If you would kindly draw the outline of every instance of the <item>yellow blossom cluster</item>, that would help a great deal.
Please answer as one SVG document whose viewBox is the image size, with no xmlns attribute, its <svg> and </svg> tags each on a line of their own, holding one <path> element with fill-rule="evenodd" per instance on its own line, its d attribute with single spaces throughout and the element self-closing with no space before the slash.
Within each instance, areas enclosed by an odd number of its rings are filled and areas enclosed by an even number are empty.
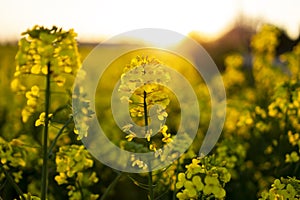
<svg viewBox="0 0 300 200">
<path fill-rule="evenodd" d="M 11 89 L 19 94 L 24 94 L 27 100 L 26 105 L 22 110 L 22 120 L 25 124 L 33 113 L 39 111 L 44 102 L 40 95 L 45 92 L 45 86 L 42 84 L 45 83 L 46 76 L 50 73 L 51 82 L 56 83 L 57 88 L 58 87 L 66 86 L 59 90 L 70 90 L 75 75 L 80 65 L 80 58 L 77 47 L 77 43 L 75 39 L 76 34 L 73 30 L 65 31 L 54 26 L 50 29 L 40 26 L 35 26 L 23 33 L 23 37 L 19 40 L 18 47 L 18 51 L 15 58 L 16 64 L 16 70 L 14 74 L 14 77 L 11 83 Z M 61 99 L 59 100 L 52 99 L 52 101 L 58 101 L 62 103 Z M 55 86 L 51 84 L 52 89 L 56 90 Z"/>
</svg>

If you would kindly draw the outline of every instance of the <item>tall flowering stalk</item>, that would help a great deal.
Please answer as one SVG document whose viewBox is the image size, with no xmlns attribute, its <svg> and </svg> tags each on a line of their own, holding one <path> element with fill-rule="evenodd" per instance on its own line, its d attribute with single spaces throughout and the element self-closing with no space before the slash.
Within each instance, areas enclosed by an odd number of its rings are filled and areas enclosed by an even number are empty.
<svg viewBox="0 0 300 200">
<path fill-rule="evenodd" d="M 16 71 L 14 75 L 14 79 L 11 84 L 13 90 L 21 94 L 25 94 L 27 101 L 25 106 L 22 110 L 22 120 L 25 124 L 33 114 L 40 111 L 39 119 L 36 120 L 35 125 L 38 126 L 43 125 L 42 150 L 43 163 L 42 168 L 41 199 L 47 199 L 48 161 L 48 138 L 50 121 L 56 117 L 53 115 L 58 113 L 61 108 L 61 102 L 63 98 L 52 98 L 52 94 L 59 93 L 65 93 L 69 90 L 72 83 L 72 79 L 76 73 L 80 65 L 79 55 L 75 38 L 76 35 L 73 30 L 65 31 L 56 27 L 49 29 L 40 26 L 36 26 L 32 29 L 27 31 L 22 34 L 24 36 L 19 42 L 19 49 L 16 56 Z M 66 105 L 69 98 L 65 97 Z"/>
<path fill-rule="evenodd" d="M 121 84 L 119 88 L 119 92 L 121 95 L 121 101 L 129 104 L 129 112 L 135 123 L 145 127 L 144 134 L 135 133 L 132 129 L 133 125 L 131 124 L 127 124 L 123 127 L 123 131 L 128 134 L 125 137 L 129 142 L 138 144 L 137 135 L 142 135 L 146 141 L 146 149 L 153 151 L 159 156 L 163 143 L 167 143 L 172 141 L 171 134 L 166 133 L 168 127 L 163 123 L 168 115 L 166 109 L 170 102 L 169 92 L 163 85 L 170 80 L 170 76 L 164 69 L 161 62 L 154 58 L 150 58 L 146 56 L 138 56 L 132 59 L 130 64 L 125 67 L 124 72 L 121 77 Z M 133 157 L 132 160 L 132 167 L 137 167 L 145 169 L 149 169 L 148 177 L 149 195 L 149 199 L 154 199 L 153 180 L 150 163 Z M 161 121 L 159 130 L 160 136 L 160 142 L 151 139 L 154 133 L 153 132 L 149 125 L 151 122 L 151 117 L 149 112 L 152 107 L 156 105 L 156 104 L 161 105 L 154 110 L 159 121 Z"/>
</svg>

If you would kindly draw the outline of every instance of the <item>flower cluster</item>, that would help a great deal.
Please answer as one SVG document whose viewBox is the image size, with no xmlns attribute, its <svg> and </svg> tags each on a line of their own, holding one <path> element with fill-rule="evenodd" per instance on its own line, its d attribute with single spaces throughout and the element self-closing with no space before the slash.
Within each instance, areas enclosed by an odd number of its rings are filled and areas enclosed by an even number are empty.
<svg viewBox="0 0 300 200">
<path fill-rule="evenodd" d="M 1 167 L 0 169 L 4 168 L 4 170 L 8 170 L 11 168 L 18 168 L 23 169 L 26 165 L 25 154 L 26 150 L 22 148 L 20 141 L 16 139 L 10 142 L 5 141 L 4 139 L 0 137 L 0 162 Z M 17 183 L 22 179 L 22 170 L 21 170 L 17 172 L 13 172 L 12 175 Z M 2 181 L 3 180 L 5 176 L 2 170 L 1 169 L 0 177 L 0 181 Z"/>
<path fill-rule="evenodd" d="M 132 166 L 131 164 L 132 167 L 137 167 L 145 170 L 148 169 L 148 165 L 143 161 L 138 158 L 134 158 L 136 157 L 133 155 L 131 155 Z"/>
<path fill-rule="evenodd" d="M 277 179 L 275 179 L 273 184 L 271 185 L 271 189 L 268 190 L 270 191 L 266 191 L 262 192 L 261 197 L 259 200 L 264 200 L 283 199 L 299 199 L 300 197 L 300 181 L 294 178 L 281 178 L 281 180 Z"/>
<path fill-rule="evenodd" d="M 299 80 L 300 78 L 299 68 L 300 50 L 300 43 L 298 43 L 293 49 L 293 51 L 287 52 L 280 56 L 280 60 L 285 63 L 286 63 L 290 72 L 290 78 L 294 80 Z"/>
<path fill-rule="evenodd" d="M 38 103 L 38 100 L 40 96 L 40 90 L 38 86 L 35 85 L 31 87 L 31 90 L 26 92 L 25 94 L 26 100 L 27 98 L 27 103 L 26 107 L 22 110 L 22 114 L 21 112 L 23 122 L 29 121 L 28 120 L 28 119 L 37 107 Z"/>
<path fill-rule="evenodd" d="M 94 111 L 90 108 L 90 100 L 86 99 L 86 94 L 83 87 L 81 86 L 75 86 L 72 96 L 73 104 L 73 112 L 75 124 L 74 133 L 77 134 L 77 139 L 80 140 L 84 137 L 87 137 L 89 128 L 88 123 L 89 119 L 94 115 Z"/>
<path fill-rule="evenodd" d="M 144 99 L 147 106 L 148 112 L 153 105 L 158 104 L 161 106 L 157 111 L 158 117 L 161 121 L 164 120 L 167 115 L 165 111 L 166 106 L 169 104 L 169 100 L 166 89 L 162 86 L 170 80 L 169 73 L 165 72 L 164 67 L 161 62 L 154 58 L 142 57 L 139 56 L 131 60 L 131 63 L 124 68 L 124 72 L 121 76 L 121 84 L 119 87 L 119 92 L 121 96 L 122 101 L 130 104 L 130 113 L 132 117 L 142 117 L 145 115 L 144 110 Z M 146 98 L 144 97 L 146 92 Z"/>
<path fill-rule="evenodd" d="M 97 199 L 98 196 L 90 193 L 87 188 L 79 188 L 83 186 L 86 187 L 98 182 L 98 178 L 95 172 L 87 171 L 92 167 L 94 163 L 90 155 L 83 145 L 69 145 L 71 146 L 66 145 L 59 148 L 59 150 L 57 153 L 55 161 L 56 163 L 56 170 L 59 174 L 55 176 L 55 180 L 59 185 L 64 184 L 68 184 L 69 194 L 70 199 L 84 199 L 85 197 L 89 199 Z M 80 189 L 84 191 L 84 197 L 81 197 Z M 75 184 L 71 183 L 75 182 Z"/>
<path fill-rule="evenodd" d="M 279 44 L 279 40 L 278 38 L 281 33 L 277 27 L 270 25 L 264 25 L 261 29 L 253 38 L 251 42 L 251 46 L 254 53 L 253 60 L 253 75 L 256 85 L 260 88 L 260 92 L 262 92 L 261 96 L 265 96 L 272 95 L 273 89 L 276 87 L 277 83 L 280 83 L 287 79 L 287 75 L 283 73 L 280 67 L 280 63 L 277 62 L 276 55 L 276 48 Z"/>
<path fill-rule="evenodd" d="M 129 103 L 129 112 L 131 116 L 137 124 L 141 125 L 145 125 L 145 120 L 150 124 L 150 118 L 149 114 L 150 108 L 157 104 L 161 106 L 156 109 L 156 114 L 158 119 L 163 122 L 168 116 L 168 113 L 166 112 L 166 108 L 170 102 L 167 89 L 163 85 L 167 83 L 170 79 L 169 74 L 164 70 L 164 66 L 158 59 L 141 56 L 142 57 L 138 56 L 130 61 L 132 62 L 124 68 L 124 72 L 121 76 L 121 83 L 118 90 L 121 96 L 121 101 L 125 103 Z M 134 126 L 130 124 L 126 124 L 122 129 L 127 134 L 126 139 L 131 142 L 136 136 L 137 134 L 130 129 Z M 160 129 L 163 136 L 163 142 L 167 142 L 171 141 L 171 135 L 166 133 L 167 127 L 166 125 Z M 152 135 L 152 130 L 150 129 L 145 132 L 145 139 L 149 142 Z"/>
<path fill-rule="evenodd" d="M 45 112 L 42 112 L 39 117 L 40 118 L 36 120 L 35 125 L 36 126 L 45 125 L 45 114 L 46 116 Z M 53 115 L 54 114 L 49 114 L 48 116 L 50 119 Z"/>
<path fill-rule="evenodd" d="M 227 57 L 226 57 L 225 61 L 224 61 L 226 69 L 225 72 L 222 77 L 224 81 L 225 87 L 228 90 L 226 91 L 230 91 L 234 89 L 238 86 L 239 87 L 243 84 L 245 83 L 245 79 L 246 79 L 245 75 L 242 70 L 243 62 L 243 58 L 241 55 L 237 54 L 233 54 Z"/>
<path fill-rule="evenodd" d="M 41 93 L 44 91 L 42 83 L 44 83 L 46 75 L 50 72 L 51 78 L 51 82 L 54 82 L 58 88 L 52 87 L 59 92 L 64 92 L 70 88 L 73 83 L 74 77 L 80 65 L 80 59 L 77 47 L 77 43 L 75 39 L 76 35 L 73 30 L 65 31 L 56 27 L 49 29 L 44 27 L 36 26 L 29 30 L 23 33 L 23 37 L 18 44 L 19 48 L 15 58 L 16 62 L 16 71 L 14 74 L 14 78 L 11 83 L 12 90 L 20 94 L 24 94 L 27 100 L 27 104 L 22 110 L 22 121 L 25 123 L 34 112 L 39 111 L 39 107 L 43 100 Z M 51 101 L 56 101 L 53 97 Z M 60 98 L 57 102 L 62 102 Z M 65 89 L 61 87 L 65 85 Z"/>
<path fill-rule="evenodd" d="M 211 163 L 217 163 L 212 155 L 211 157 L 206 157 L 202 159 L 192 159 L 192 163 L 186 166 L 186 173 L 178 173 L 178 180 L 176 184 L 176 188 L 180 189 L 176 196 L 180 199 L 198 199 L 198 197 L 208 198 L 223 199 L 225 198 L 226 194 L 224 187 L 226 183 L 230 181 L 231 176 L 228 170 L 223 166 L 219 164 L 214 165 Z"/>
<path fill-rule="evenodd" d="M 247 150 L 246 144 L 245 143 L 244 145 L 242 140 L 229 138 L 228 139 L 224 139 L 222 142 L 218 143 L 216 148 L 215 155 L 215 159 L 217 163 L 220 163 L 226 167 L 230 173 L 233 179 L 237 179 L 239 176 L 237 169 L 241 167 L 244 162 L 246 158 L 246 154 Z"/>
</svg>

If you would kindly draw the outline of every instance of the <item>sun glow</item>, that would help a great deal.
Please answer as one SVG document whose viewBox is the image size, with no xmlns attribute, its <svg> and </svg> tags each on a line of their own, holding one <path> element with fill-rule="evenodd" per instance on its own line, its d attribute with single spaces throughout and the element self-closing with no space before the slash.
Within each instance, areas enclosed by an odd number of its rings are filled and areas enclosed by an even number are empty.
<svg viewBox="0 0 300 200">
<path fill-rule="evenodd" d="M 142 43 L 144 45 L 154 46 L 158 48 L 164 48 L 174 46 L 181 42 L 181 41 L 185 39 L 186 36 L 177 32 L 172 31 L 164 29 L 158 29 L 148 28 L 146 29 L 141 29 L 137 31 L 130 31 L 126 33 L 123 33 L 119 40 L 125 42 L 136 44 Z"/>
<path fill-rule="evenodd" d="M 171 30 L 186 35 L 192 31 L 196 31 L 203 34 L 208 38 L 219 36 L 242 12 L 258 18 L 266 19 L 271 23 L 282 25 L 286 28 L 288 32 L 297 36 L 299 32 L 300 20 L 300 12 L 295 8 L 299 7 L 300 1 L 296 0 L 292 0 L 288 3 L 282 4 L 281 0 L 265 0 L 263 4 L 260 0 L 226 0 L 222 1 L 216 0 L 207 1 L 191 0 L 185 2 L 169 0 L 153 0 L 144 5 L 139 0 L 118 1 L 120 0 L 89 0 L 83 1 L 63 0 L 54 0 L 50 2 L 45 6 L 44 2 L 36 0 L 30 0 L 26 1 L 18 1 L 16 6 L 16 1 L 5 1 L 1 3 L 0 12 L 0 40 L 15 39 L 19 39 L 20 33 L 36 24 L 51 27 L 54 25 L 66 29 L 73 28 L 78 34 L 79 40 L 90 42 L 100 42 L 104 37 L 106 38 L 136 29 L 147 28 L 158 28 Z M 163 46 L 178 42 L 179 41 L 172 41 L 168 37 L 158 42 Z"/>
</svg>

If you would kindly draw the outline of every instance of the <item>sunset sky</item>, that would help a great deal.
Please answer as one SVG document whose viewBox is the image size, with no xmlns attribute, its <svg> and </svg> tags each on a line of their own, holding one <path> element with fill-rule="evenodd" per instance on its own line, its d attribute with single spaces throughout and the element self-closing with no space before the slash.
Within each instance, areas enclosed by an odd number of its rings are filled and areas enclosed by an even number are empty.
<svg viewBox="0 0 300 200">
<path fill-rule="evenodd" d="M 20 37 L 20 33 L 37 24 L 51 27 L 53 25 L 67 29 L 74 28 L 78 35 L 79 40 L 92 41 L 100 41 L 104 38 L 134 29 L 143 28 L 162 28 L 172 30 L 183 34 L 187 34 L 192 31 L 197 31 L 208 36 L 214 37 L 223 32 L 234 23 L 235 19 L 242 13 L 248 16 L 267 21 L 286 29 L 292 37 L 297 37 L 300 29 L 300 0 L 205 0 L 188 0 L 184 1 L 170 0 L 153 0 L 149 1 L 133 0 L 84 0 L 79 1 L 73 0 L 53 0 L 49 1 L 39 0 L 0 0 L 1 4 L 0 11 L 0 41 L 6 41 L 15 40 Z"/>
</svg>

